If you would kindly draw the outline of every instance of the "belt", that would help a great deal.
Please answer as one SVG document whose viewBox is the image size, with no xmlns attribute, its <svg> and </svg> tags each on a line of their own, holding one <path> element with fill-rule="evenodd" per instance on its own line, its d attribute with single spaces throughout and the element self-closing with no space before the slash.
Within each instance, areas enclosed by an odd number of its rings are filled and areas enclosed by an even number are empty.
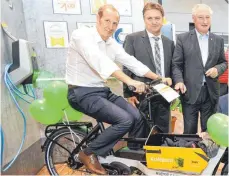
<svg viewBox="0 0 229 176">
<path fill-rule="evenodd" d="M 69 89 L 72 88 L 76 88 L 78 86 L 74 85 L 70 85 L 69 83 L 68 87 Z"/>
</svg>

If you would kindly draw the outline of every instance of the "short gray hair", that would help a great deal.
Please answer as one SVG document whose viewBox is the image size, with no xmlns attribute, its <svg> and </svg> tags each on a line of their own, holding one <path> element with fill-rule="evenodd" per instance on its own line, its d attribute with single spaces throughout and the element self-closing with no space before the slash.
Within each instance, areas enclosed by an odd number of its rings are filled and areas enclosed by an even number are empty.
<svg viewBox="0 0 229 176">
<path fill-rule="evenodd" d="M 205 9 L 209 10 L 209 11 L 212 16 L 213 12 L 212 10 L 208 5 L 204 4 L 196 4 L 192 9 L 192 15 L 196 15 L 197 11 L 200 9 Z"/>
</svg>

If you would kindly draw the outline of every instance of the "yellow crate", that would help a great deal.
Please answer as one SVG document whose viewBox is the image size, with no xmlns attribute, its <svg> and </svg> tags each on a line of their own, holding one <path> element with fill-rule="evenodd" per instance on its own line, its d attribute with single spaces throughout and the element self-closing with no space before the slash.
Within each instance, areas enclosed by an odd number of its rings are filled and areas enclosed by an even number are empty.
<svg viewBox="0 0 229 176">
<path fill-rule="evenodd" d="M 153 169 L 160 170 L 175 171 L 189 173 L 199 174 L 205 169 L 208 164 L 209 159 L 205 153 L 201 148 L 191 148 L 177 147 L 157 146 L 149 146 L 145 145 L 144 148 L 146 152 L 146 157 L 147 167 Z"/>
</svg>

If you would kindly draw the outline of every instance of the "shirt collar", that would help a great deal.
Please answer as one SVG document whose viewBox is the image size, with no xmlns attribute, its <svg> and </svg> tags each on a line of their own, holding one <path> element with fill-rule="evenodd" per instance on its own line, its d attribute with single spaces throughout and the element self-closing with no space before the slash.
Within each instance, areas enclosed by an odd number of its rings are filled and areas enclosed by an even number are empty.
<svg viewBox="0 0 229 176">
<path fill-rule="evenodd" d="M 146 30 L 149 38 L 158 37 L 161 39 L 161 34 L 157 36 L 156 36 L 148 31 L 149 30 Z"/>
<path fill-rule="evenodd" d="M 202 34 L 198 32 L 196 28 L 195 29 L 198 39 L 204 37 L 208 38 L 209 36 L 209 32 L 208 30 L 207 34 L 202 35 Z"/>
<path fill-rule="evenodd" d="M 110 36 L 107 41 L 105 41 L 103 40 L 98 32 L 96 27 L 93 28 L 95 29 L 93 29 L 95 33 L 95 39 L 97 43 L 104 42 L 107 44 L 111 44 L 112 40 L 112 39 Z"/>
</svg>

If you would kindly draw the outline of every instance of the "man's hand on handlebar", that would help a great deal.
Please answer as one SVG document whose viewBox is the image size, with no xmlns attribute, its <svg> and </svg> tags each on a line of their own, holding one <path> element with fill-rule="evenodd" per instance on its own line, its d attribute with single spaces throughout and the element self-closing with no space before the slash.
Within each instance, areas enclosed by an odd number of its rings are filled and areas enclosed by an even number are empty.
<svg viewBox="0 0 229 176">
<path fill-rule="evenodd" d="M 200 137 L 203 139 L 210 139 L 210 137 L 208 133 L 206 132 L 200 132 L 202 133 L 197 133 L 199 136 Z"/>
<path fill-rule="evenodd" d="M 169 86 L 173 85 L 172 84 L 172 79 L 168 77 L 166 78 L 162 78 L 162 82 L 168 85 Z"/>
<path fill-rule="evenodd" d="M 136 104 L 140 104 L 139 103 L 138 99 L 134 96 L 127 98 L 127 101 L 135 107 L 136 107 Z"/>
<path fill-rule="evenodd" d="M 130 87 L 134 87 L 134 91 L 133 89 L 132 91 L 140 94 L 145 92 L 146 88 L 146 87 L 145 83 L 139 81 L 133 80 L 131 80 L 128 84 L 129 89 Z"/>
</svg>

